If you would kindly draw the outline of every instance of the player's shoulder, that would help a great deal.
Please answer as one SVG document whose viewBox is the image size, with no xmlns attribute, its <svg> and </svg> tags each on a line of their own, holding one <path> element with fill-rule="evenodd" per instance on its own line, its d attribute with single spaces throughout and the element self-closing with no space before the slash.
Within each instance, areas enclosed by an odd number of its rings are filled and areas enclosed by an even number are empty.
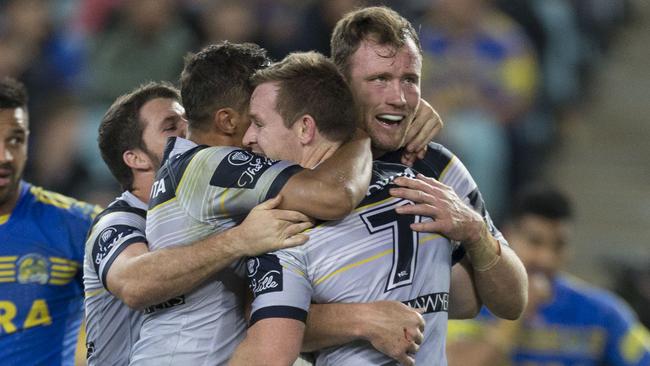
<svg viewBox="0 0 650 366">
<path fill-rule="evenodd" d="M 144 226 L 147 212 L 145 203 L 139 200 L 129 192 L 125 192 L 119 197 L 118 197 L 96 216 L 92 225 L 93 231 L 98 227 L 107 227 L 115 224 L 119 224 L 125 221 L 130 222 L 137 222 L 136 226 Z"/>
<path fill-rule="evenodd" d="M 44 218 L 58 216 L 66 220 L 83 220 L 89 223 L 103 210 L 100 206 L 88 203 L 62 194 L 47 190 L 41 187 L 32 185 L 28 183 L 23 182 L 26 190 L 25 195 L 25 199 L 30 211 L 34 210 L 41 213 Z"/>
<path fill-rule="evenodd" d="M 626 317 L 632 311 L 629 307 L 620 297 L 608 290 L 594 286 L 576 277 L 566 274 L 562 274 L 556 278 L 556 284 L 558 292 L 569 301 L 586 309 L 590 309 L 597 313 L 615 313 Z"/>
</svg>

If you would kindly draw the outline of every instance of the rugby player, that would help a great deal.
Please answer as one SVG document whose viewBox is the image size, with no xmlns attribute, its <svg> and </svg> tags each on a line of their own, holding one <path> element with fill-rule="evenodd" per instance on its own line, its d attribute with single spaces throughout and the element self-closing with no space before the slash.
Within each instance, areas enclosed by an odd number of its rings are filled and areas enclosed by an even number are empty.
<svg viewBox="0 0 650 366">
<path fill-rule="evenodd" d="M 152 188 L 146 227 L 146 237 L 152 250 L 188 243 L 234 226 L 258 203 L 281 194 L 280 208 L 296 210 L 318 219 L 336 219 L 344 216 L 354 208 L 364 195 L 370 176 L 370 144 L 368 138 L 354 136 L 326 161 L 313 170 L 304 170 L 286 161 L 274 161 L 234 147 L 217 147 L 241 145 L 241 139 L 249 124 L 247 108 L 251 90 L 248 78 L 254 71 L 265 66 L 268 61 L 262 49 L 250 44 L 238 45 L 223 43 L 205 49 L 187 60 L 181 79 L 181 91 L 189 122 L 188 139 L 172 138 L 168 143 L 161 167 Z M 133 347 L 132 364 L 188 363 L 193 364 L 224 364 L 244 335 L 245 323 L 242 310 L 244 283 L 236 274 L 245 275 L 241 263 L 234 263 L 231 267 L 193 291 L 158 305 L 145 316 L 139 339 Z"/>
<path fill-rule="evenodd" d="M 382 300 L 398 300 L 414 307 L 423 307 L 426 326 L 419 360 L 435 364 L 443 364 L 452 253 L 457 245 L 440 235 L 417 236 L 408 225 L 423 220 L 418 216 L 401 216 L 394 210 L 408 201 L 390 196 L 388 190 L 396 176 L 415 176 L 415 172 L 405 165 L 375 162 L 371 183 L 364 200 L 355 212 L 340 221 L 322 224 L 310 232 L 310 239 L 305 245 L 250 259 L 247 263 L 249 282 L 254 295 L 250 327 L 246 337 L 231 360 L 232 365 L 291 365 L 301 348 L 304 323 L 311 303 L 351 302 L 355 303 Z M 323 151 L 333 152 L 355 128 L 357 118 L 352 94 L 342 76 L 333 63 L 318 53 L 298 53 L 290 55 L 281 62 L 256 73 L 253 79 L 255 87 L 250 104 L 251 125 L 244 138 L 246 144 L 272 158 L 292 159 L 308 170 L 318 166 L 327 155 Z M 379 352 L 366 342 L 354 342 L 343 346 L 326 348 L 318 352 L 317 364 L 348 365 L 381 365 L 391 362 L 389 357 Z M 405 356 L 400 362 L 408 365 L 413 364 L 413 357 Z M 414 354 L 419 348 L 415 345 L 409 351 Z"/>
<path fill-rule="evenodd" d="M 302 244 L 307 236 L 298 233 L 312 225 L 301 213 L 272 209 L 280 201 L 276 199 L 258 205 L 239 226 L 189 245 L 149 252 L 145 236 L 145 216 L 155 172 L 160 164 L 166 139 L 171 136 L 185 136 L 186 124 L 178 90 L 165 83 L 148 83 L 117 99 L 105 115 L 100 125 L 98 142 L 104 160 L 125 191 L 99 215 L 93 224 L 86 245 L 84 272 L 88 359 L 89 365 L 128 364 L 131 347 L 138 338 L 143 315 L 142 309 L 189 291 L 240 257 L 264 253 L 284 246 Z"/>
<path fill-rule="evenodd" d="M 29 127 L 26 90 L 22 84 L 12 79 L 0 79 L 0 244 L 0 341 L 0 363 L 10 365 L 46 364 L 51 365 L 70 365 L 74 363 L 76 346 L 83 313 L 83 288 L 81 278 L 84 240 L 93 218 L 102 208 L 35 187 L 21 179 L 27 158 Z"/>
<path fill-rule="evenodd" d="M 395 196 L 411 200 L 419 204 L 403 206 L 396 211 L 405 214 L 416 214 L 432 217 L 436 220 L 413 224 L 412 229 L 422 232 L 439 233 L 462 244 L 461 250 L 467 253 L 459 265 L 452 268 L 452 275 L 450 317 L 457 318 L 474 317 L 483 303 L 493 314 L 506 319 L 516 319 L 523 313 L 527 297 L 527 276 L 522 263 L 493 224 L 487 211 L 477 185 L 460 160 L 447 149 L 437 143 L 430 143 L 425 157 L 416 161 L 413 167 L 428 178 L 414 179 L 398 178 L 396 183 L 405 187 L 391 191 Z M 391 9 L 384 7 L 369 7 L 351 12 L 338 21 L 331 38 L 331 56 L 348 82 L 362 113 L 363 127 L 372 139 L 373 158 L 390 162 L 399 162 L 405 137 L 420 102 L 420 79 L 422 64 L 422 54 L 418 35 L 410 22 Z"/>
</svg>

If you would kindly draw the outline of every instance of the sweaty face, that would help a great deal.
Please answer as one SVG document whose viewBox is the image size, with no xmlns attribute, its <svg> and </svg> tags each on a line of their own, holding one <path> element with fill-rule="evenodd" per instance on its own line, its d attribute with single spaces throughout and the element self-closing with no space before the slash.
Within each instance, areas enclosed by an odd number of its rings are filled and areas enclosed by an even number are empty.
<svg viewBox="0 0 650 366">
<path fill-rule="evenodd" d="M 409 38 L 406 44 L 397 50 L 393 47 L 379 44 L 371 39 L 367 39 L 362 42 L 356 52 L 351 56 L 349 68 L 349 81 L 356 100 L 363 113 L 363 126 L 372 139 L 373 151 L 377 157 L 384 153 L 397 150 L 402 146 L 408 127 L 413 120 L 420 98 L 420 78 L 422 63 L 421 57 L 414 42 Z"/>
<path fill-rule="evenodd" d="M 26 111 L 22 108 L 14 108 L 12 109 L 0 109 L 0 215 L 9 212 L 13 207 L 18 196 L 18 190 L 19 182 L 22 176 L 27 158 L 28 121 Z"/>
<path fill-rule="evenodd" d="M 185 118 L 185 110 L 177 100 L 165 98 L 155 98 L 144 104 L 140 111 L 140 119 L 144 122 L 145 126 L 143 132 L 142 138 L 147 151 L 145 151 L 152 161 L 153 169 L 157 169 L 160 165 L 165 146 L 168 138 L 174 136 L 185 137 L 187 130 L 187 121 Z"/>
<path fill-rule="evenodd" d="M 539 216 L 530 214 L 522 217 L 516 225 L 506 232 L 508 241 L 521 259 L 529 274 L 540 273 L 552 278 L 560 269 L 564 262 L 566 254 L 566 245 L 569 239 L 570 229 L 568 222 L 560 220 L 552 220 Z"/>
<path fill-rule="evenodd" d="M 296 162 L 300 162 L 301 158 L 301 150 L 299 142 L 296 135 L 293 130 L 286 127 L 281 116 L 276 109 L 276 103 L 278 92 L 278 84 L 269 82 L 259 85 L 253 92 L 251 98 L 249 111 L 251 123 L 243 139 L 244 145 L 249 147 L 255 152 L 277 160 L 287 160 Z"/>
</svg>

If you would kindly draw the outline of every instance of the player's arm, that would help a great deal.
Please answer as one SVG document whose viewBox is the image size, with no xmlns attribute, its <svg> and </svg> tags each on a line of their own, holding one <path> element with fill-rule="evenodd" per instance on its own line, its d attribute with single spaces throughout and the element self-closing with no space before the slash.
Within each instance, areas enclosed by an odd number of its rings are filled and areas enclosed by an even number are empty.
<svg viewBox="0 0 650 366">
<path fill-rule="evenodd" d="M 434 179 L 419 175 L 417 179 L 399 177 L 394 182 L 401 187 L 391 189 L 391 195 L 414 201 L 415 205 L 402 205 L 395 210 L 399 213 L 419 215 L 431 217 L 432 221 L 410 224 L 414 231 L 440 233 L 449 239 L 461 242 L 472 266 L 474 283 L 481 301 L 493 314 L 505 319 L 516 319 L 521 316 L 526 304 L 528 284 L 525 268 L 515 253 L 506 245 L 502 245 L 494 236 L 482 216 L 462 201 L 452 188 Z"/>
<path fill-rule="evenodd" d="M 396 301 L 380 301 L 371 303 L 350 303 L 312 304 L 307 319 L 305 337 L 303 343 L 302 352 L 309 352 L 328 347 L 343 345 L 353 341 L 362 340 L 370 342 L 375 349 L 405 365 L 414 365 L 412 356 L 418 349 L 423 340 L 423 332 L 425 323 L 419 311 Z"/>
<path fill-rule="evenodd" d="M 303 322 L 298 320 L 286 318 L 267 318 L 256 322 L 247 331 L 246 339 L 239 344 L 228 365 L 237 366 L 259 365 L 272 366 L 291 366 L 298 356 L 300 351 L 305 326 Z"/>
<path fill-rule="evenodd" d="M 316 219 L 327 220 L 341 219 L 354 209 L 365 195 L 371 177 L 372 161 L 372 156 L 370 148 L 370 140 L 364 132 L 359 131 L 352 140 L 344 144 L 329 158 L 313 169 L 305 169 L 291 177 L 282 188 L 281 192 L 285 199 L 279 207 L 283 208 L 298 211 Z"/>
<path fill-rule="evenodd" d="M 472 266 L 467 259 L 463 258 L 457 265 L 452 266 L 449 303 L 449 319 L 470 319 L 475 317 L 479 312 L 482 305 L 474 283 Z"/>
<path fill-rule="evenodd" d="M 139 242 L 129 245 L 118 255 L 108 270 L 106 278 L 107 289 L 129 306 L 137 309 L 156 304 L 188 292 L 195 288 L 211 276 L 229 265 L 235 260 L 245 256 L 252 256 L 284 248 L 302 244 L 309 238 L 305 235 L 300 233 L 313 225 L 306 216 L 298 212 L 275 209 L 283 197 L 279 196 L 259 205 L 251 211 L 241 225 L 185 246 L 179 246 L 150 252 L 145 242 Z"/>
</svg>

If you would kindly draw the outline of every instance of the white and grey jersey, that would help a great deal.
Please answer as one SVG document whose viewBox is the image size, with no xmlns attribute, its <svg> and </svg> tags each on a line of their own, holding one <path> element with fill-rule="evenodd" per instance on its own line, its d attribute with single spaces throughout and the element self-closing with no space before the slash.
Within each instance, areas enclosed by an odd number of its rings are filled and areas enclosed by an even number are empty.
<svg viewBox="0 0 650 366">
<path fill-rule="evenodd" d="M 292 175 L 301 169 L 292 163 L 271 160 L 237 148 L 199 146 L 182 138 L 170 138 L 163 163 L 154 183 L 147 218 L 146 234 L 151 250 L 192 243 L 214 233 L 223 231 L 237 224 L 258 204 L 276 195 Z M 245 290 L 244 270 L 239 260 L 229 268 L 224 270 L 193 292 L 147 309 L 139 340 L 133 348 L 132 365 L 169 365 L 173 364 L 210 365 L 225 364 L 244 335 L 246 324 L 243 314 L 243 297 Z"/>
<path fill-rule="evenodd" d="M 106 277 L 113 262 L 125 248 L 134 243 L 146 243 L 145 230 L 146 205 L 129 192 L 125 192 L 95 218 L 86 242 L 84 264 L 84 274 L 86 333 L 88 365 L 127 365 L 132 347 L 138 337 L 143 317 L 142 312 L 131 309 L 107 290 Z"/>
<path fill-rule="evenodd" d="M 461 198 L 481 212 L 502 244 L 507 245 L 500 233 L 494 228 L 482 205 L 476 185 L 462 163 L 444 148 L 434 149 L 429 148 L 429 164 L 420 164 L 411 169 L 402 165 L 382 162 L 374 162 L 373 177 L 366 198 L 353 214 L 340 221 L 325 223 L 309 231 L 310 239 L 305 245 L 276 252 L 248 260 L 247 265 L 249 284 L 255 296 L 252 309 L 251 322 L 277 317 L 305 320 L 310 303 L 353 303 L 383 300 L 398 300 L 410 306 L 425 309 L 425 338 L 416 357 L 416 363 L 426 365 L 446 365 L 445 346 L 451 266 L 462 258 L 464 252 L 461 246 L 437 234 L 415 233 L 410 228 L 411 223 L 429 220 L 418 216 L 396 214 L 395 207 L 412 202 L 391 197 L 388 190 L 397 176 L 415 177 L 415 171 L 430 176 L 452 187 Z M 318 353 L 316 365 L 397 365 L 394 361 L 377 351 L 367 342 L 358 341 L 341 346 L 324 349 Z"/>
</svg>

